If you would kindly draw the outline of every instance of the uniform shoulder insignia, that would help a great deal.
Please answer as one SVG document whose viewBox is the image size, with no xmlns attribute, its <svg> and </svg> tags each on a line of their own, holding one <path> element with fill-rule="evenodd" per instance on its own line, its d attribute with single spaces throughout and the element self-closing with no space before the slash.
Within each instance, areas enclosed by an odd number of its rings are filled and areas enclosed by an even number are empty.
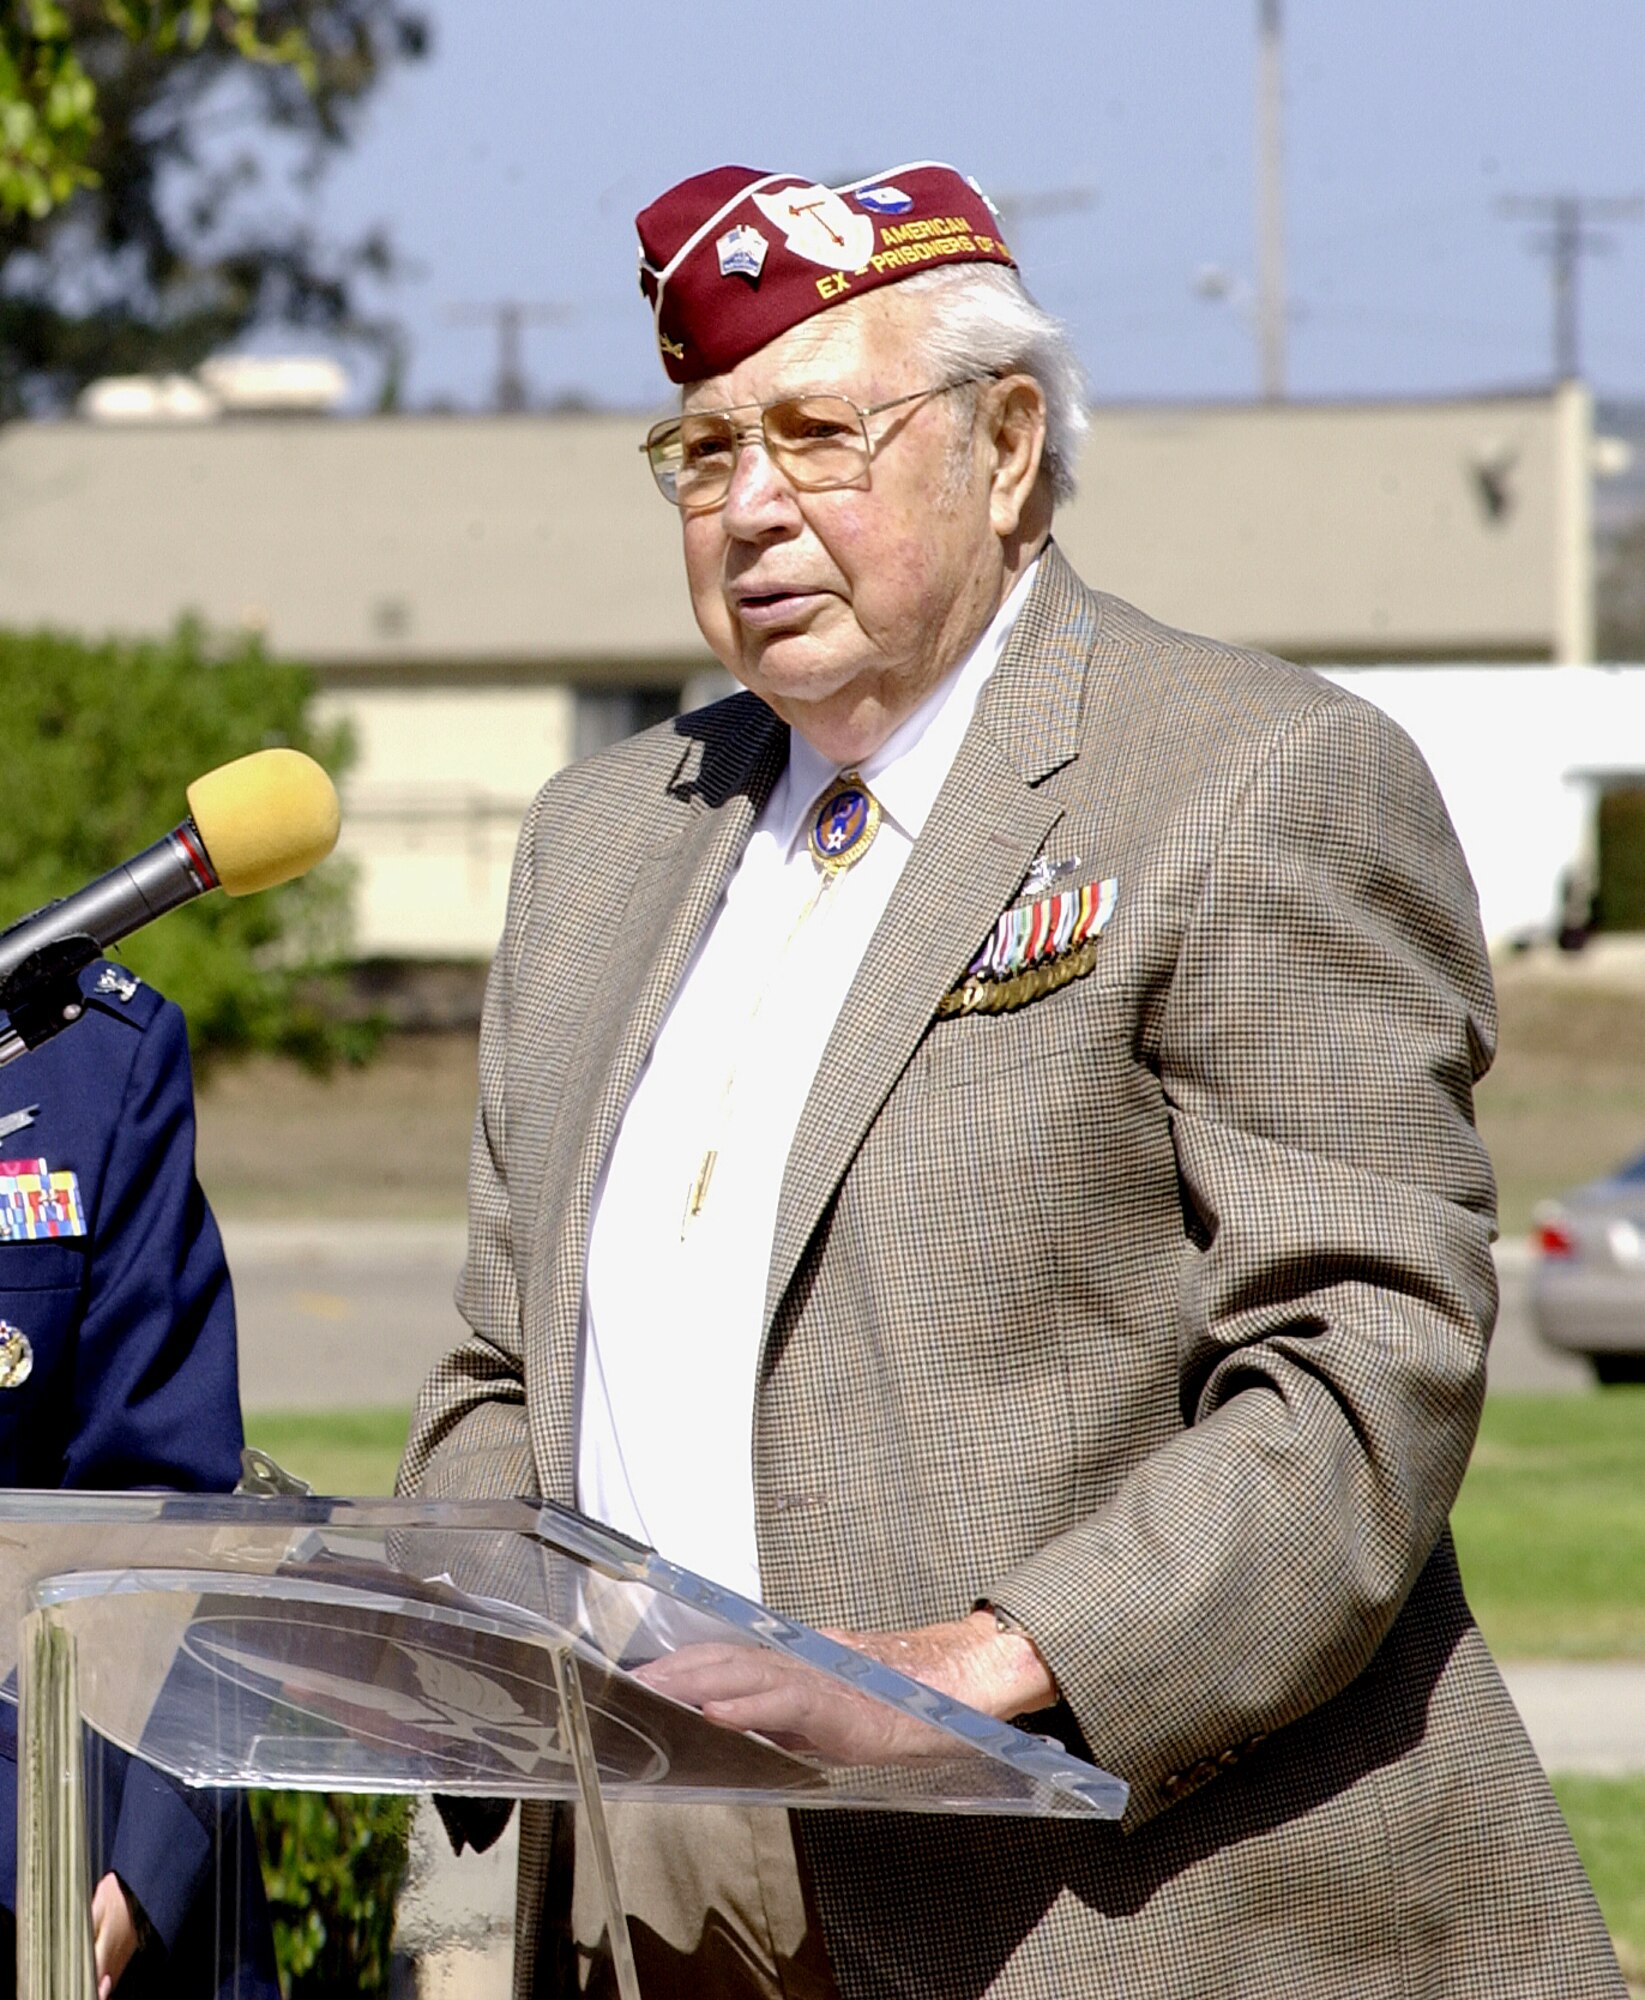
<svg viewBox="0 0 1645 2000">
<path fill-rule="evenodd" d="M 92 1009 L 105 1019 L 122 1021 L 137 1032 L 145 1032 L 164 1005 L 163 997 L 134 972 L 121 964 L 100 959 L 87 967 L 80 976 L 81 992 Z"/>
<path fill-rule="evenodd" d="M 134 974 L 113 965 L 107 965 L 100 972 L 93 989 L 97 994 L 116 997 L 123 1003 L 129 1003 L 138 991 L 141 982 Z"/>
</svg>

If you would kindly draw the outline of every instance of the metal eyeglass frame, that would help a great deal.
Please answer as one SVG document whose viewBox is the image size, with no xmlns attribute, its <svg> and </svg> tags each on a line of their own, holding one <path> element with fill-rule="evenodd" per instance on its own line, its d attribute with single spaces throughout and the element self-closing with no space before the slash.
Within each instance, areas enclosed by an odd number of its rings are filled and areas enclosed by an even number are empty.
<svg viewBox="0 0 1645 2000">
<path fill-rule="evenodd" d="M 658 448 L 683 427 L 684 417 L 668 419 L 653 426 L 639 448 L 647 457 L 658 491 L 672 506 L 706 511 L 723 504 L 735 472 L 735 461 L 746 444 L 757 436 L 764 450 L 782 467 L 784 475 L 797 490 L 814 491 L 838 490 L 851 486 L 862 473 L 854 473 L 849 479 L 830 479 L 814 484 L 794 477 L 782 457 L 774 449 L 765 428 L 765 413 L 774 408 L 823 398 L 846 405 L 856 415 L 864 452 L 862 472 L 869 471 L 877 448 L 868 431 L 868 418 L 919 400 L 994 379 L 984 372 L 929 387 L 871 406 L 861 406 L 837 391 L 815 391 L 693 414 L 730 418 L 747 411 L 759 411 L 759 424 L 732 425 L 733 460 L 726 474 L 725 490 L 712 500 L 683 501 L 669 490 L 656 456 Z"/>
</svg>

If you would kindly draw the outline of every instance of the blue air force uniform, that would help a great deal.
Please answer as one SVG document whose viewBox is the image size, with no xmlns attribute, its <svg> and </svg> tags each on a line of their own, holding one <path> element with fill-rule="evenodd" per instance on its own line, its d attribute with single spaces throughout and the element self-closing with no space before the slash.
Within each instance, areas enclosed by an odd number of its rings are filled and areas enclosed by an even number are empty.
<svg viewBox="0 0 1645 2000">
<path fill-rule="evenodd" d="M 31 1488 L 231 1490 L 238 1476 L 242 1435 L 232 1291 L 219 1231 L 194 1174 L 194 1099 L 182 1013 L 120 967 L 98 963 L 81 975 L 84 1017 L 50 1042 L 0 1070 L 0 1191 L 29 1183 L 17 1170 L 43 1161 L 51 1176 L 74 1176 L 70 1234 L 24 1239 L 0 1212 L 0 1484 Z M 112 1868 L 136 1899 L 155 1934 L 116 1988 L 120 2000 L 150 1992 L 278 2000 L 269 1923 L 246 1809 L 233 1795 L 186 1791 L 117 1751 L 98 1745 L 99 1786 L 90 1803 L 94 1881 Z M 0 1902 L 14 1908 L 17 1824 L 16 1708 L 0 1703 Z"/>
</svg>

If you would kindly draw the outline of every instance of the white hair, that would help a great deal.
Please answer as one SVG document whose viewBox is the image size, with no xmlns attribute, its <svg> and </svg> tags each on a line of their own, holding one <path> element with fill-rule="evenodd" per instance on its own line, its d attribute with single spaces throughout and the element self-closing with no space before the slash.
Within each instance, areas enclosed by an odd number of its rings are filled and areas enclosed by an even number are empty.
<svg viewBox="0 0 1645 2000">
<path fill-rule="evenodd" d="M 1033 301 L 1013 269 L 995 264 L 968 262 L 921 272 L 896 284 L 895 293 L 904 298 L 921 297 L 929 315 L 919 337 L 922 351 L 945 376 L 1026 374 L 1036 380 L 1045 398 L 1047 417 L 1044 464 L 1055 501 L 1068 502 L 1076 492 L 1079 448 L 1089 425 L 1087 381 L 1065 326 Z"/>
</svg>

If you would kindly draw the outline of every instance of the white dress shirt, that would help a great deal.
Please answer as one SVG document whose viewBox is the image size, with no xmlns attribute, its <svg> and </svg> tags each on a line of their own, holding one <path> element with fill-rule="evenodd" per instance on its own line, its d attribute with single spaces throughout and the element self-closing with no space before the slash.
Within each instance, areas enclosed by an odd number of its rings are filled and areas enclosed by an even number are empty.
<svg viewBox="0 0 1645 2000">
<path fill-rule="evenodd" d="M 754 1390 L 777 1208 L 789 1151 L 828 1038 L 1032 582 L 1028 570 L 970 654 L 858 771 L 882 806 L 881 828 L 865 856 L 819 891 L 821 872 L 806 843 L 813 809 L 838 770 L 800 736 L 683 979 L 631 1098 L 594 1196 L 578 1364 L 576 1482 L 578 1508 L 746 1596 L 760 1597 L 751 1460 Z M 698 1213 L 686 1214 L 708 1152 L 715 1160 Z"/>
</svg>

